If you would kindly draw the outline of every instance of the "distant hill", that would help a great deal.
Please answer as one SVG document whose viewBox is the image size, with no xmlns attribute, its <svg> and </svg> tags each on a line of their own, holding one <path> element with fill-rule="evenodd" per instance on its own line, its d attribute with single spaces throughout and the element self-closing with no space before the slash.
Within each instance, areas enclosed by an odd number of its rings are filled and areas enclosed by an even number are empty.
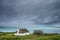
<svg viewBox="0 0 60 40">
<path fill-rule="evenodd" d="M 7 26 L 0 26 L 0 28 L 5 28 Z"/>
<path fill-rule="evenodd" d="M 0 26 L 0 28 L 3 28 L 5 26 Z"/>
<path fill-rule="evenodd" d="M 7 26 L 0 26 L 0 28 L 12 28 L 8 26 Z M 11 27 L 13 28 L 15 28 L 15 27 Z M 17 28 L 18 27 L 16 27 L 16 28 Z"/>
</svg>

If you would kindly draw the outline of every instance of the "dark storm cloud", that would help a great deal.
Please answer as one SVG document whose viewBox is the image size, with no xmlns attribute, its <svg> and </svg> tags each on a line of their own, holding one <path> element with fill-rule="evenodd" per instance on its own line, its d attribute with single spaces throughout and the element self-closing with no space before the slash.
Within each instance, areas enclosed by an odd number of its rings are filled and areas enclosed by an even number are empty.
<svg viewBox="0 0 60 40">
<path fill-rule="evenodd" d="M 53 24 L 60 23 L 60 0 L 0 0 L 0 25 L 14 25 L 21 24 L 25 25 L 26 23 L 26 25 L 33 24 L 40 24 L 38 25 L 42 24 L 46 24 L 44 25 L 49 24 Z"/>
<path fill-rule="evenodd" d="M 54 0 L 56 1 L 52 0 L 52 2 L 47 4 L 46 6 L 42 7 L 42 9 L 38 9 L 41 10 L 43 9 L 43 11 L 44 12 L 40 12 L 40 14 L 41 16 L 38 16 L 36 20 L 32 20 L 36 22 L 36 24 L 46 24 L 44 25 L 48 24 L 47 25 L 60 23 L 60 1 L 58 0 Z M 42 15 L 41 14 L 42 13 Z"/>
</svg>

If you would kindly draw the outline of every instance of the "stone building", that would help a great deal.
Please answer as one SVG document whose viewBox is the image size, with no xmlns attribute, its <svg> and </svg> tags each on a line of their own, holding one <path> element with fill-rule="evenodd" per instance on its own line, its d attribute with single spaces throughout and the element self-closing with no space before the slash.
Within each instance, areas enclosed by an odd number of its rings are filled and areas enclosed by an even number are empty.
<svg viewBox="0 0 60 40">
<path fill-rule="evenodd" d="M 41 30 L 34 30 L 34 34 L 37 35 L 42 35 L 43 33 L 43 31 Z"/>
</svg>

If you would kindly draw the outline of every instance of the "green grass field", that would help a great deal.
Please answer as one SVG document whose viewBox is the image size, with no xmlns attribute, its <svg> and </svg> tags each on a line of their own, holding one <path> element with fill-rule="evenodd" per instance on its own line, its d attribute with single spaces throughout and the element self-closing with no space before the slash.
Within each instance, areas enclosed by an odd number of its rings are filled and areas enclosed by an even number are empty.
<svg viewBox="0 0 60 40">
<path fill-rule="evenodd" d="M 60 34 L 49 34 L 37 35 L 32 34 L 25 36 L 14 36 L 14 33 L 0 33 L 0 40 L 60 40 Z"/>
</svg>

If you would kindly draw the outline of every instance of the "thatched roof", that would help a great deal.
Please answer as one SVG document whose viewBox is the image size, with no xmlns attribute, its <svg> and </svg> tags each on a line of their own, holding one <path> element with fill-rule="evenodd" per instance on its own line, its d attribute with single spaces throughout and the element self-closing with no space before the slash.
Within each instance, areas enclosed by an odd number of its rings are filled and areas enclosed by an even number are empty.
<svg viewBox="0 0 60 40">
<path fill-rule="evenodd" d="M 24 33 L 29 32 L 27 29 L 19 29 L 19 33 Z"/>
</svg>

